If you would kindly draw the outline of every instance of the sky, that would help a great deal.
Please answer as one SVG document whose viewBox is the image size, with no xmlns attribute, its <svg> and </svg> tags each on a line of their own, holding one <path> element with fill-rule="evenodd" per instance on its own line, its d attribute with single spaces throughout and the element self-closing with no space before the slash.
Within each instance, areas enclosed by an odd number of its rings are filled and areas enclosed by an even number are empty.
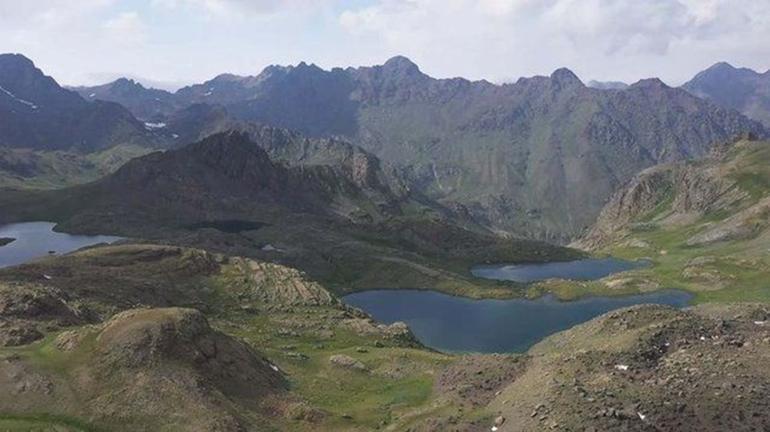
<svg viewBox="0 0 770 432">
<path fill-rule="evenodd" d="M 104 83 L 123 75 L 157 87 L 172 88 L 206 80 L 225 72 L 253 76 L 270 64 L 294 64 L 304 61 L 326 68 L 380 64 L 395 55 L 406 55 L 430 75 L 442 78 L 459 76 L 496 82 L 514 81 L 522 76 L 547 75 L 559 67 L 569 67 L 586 82 L 592 79 L 634 82 L 642 78 L 659 77 L 671 85 L 680 85 L 699 71 L 721 60 L 763 72 L 770 69 L 770 0 L 0 0 L 0 52 L 21 52 L 64 85 L 90 85 Z"/>
</svg>

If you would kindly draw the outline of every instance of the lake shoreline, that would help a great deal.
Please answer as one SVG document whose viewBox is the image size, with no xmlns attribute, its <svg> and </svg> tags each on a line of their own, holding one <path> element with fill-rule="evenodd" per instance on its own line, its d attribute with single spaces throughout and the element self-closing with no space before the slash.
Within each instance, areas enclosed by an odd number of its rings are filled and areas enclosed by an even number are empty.
<svg viewBox="0 0 770 432">
<path fill-rule="evenodd" d="M 55 231 L 56 226 L 53 222 L 35 221 L 12 224 L 0 225 L 0 268 L 11 267 L 23 264 L 55 254 L 63 254 L 71 252 L 87 247 L 105 243 L 113 243 L 124 239 L 120 237 L 101 235 L 90 236 L 76 235 Z"/>
<path fill-rule="evenodd" d="M 601 296 L 589 296 L 576 301 L 562 301 L 552 295 L 542 296 L 536 299 L 472 299 L 457 297 L 431 290 L 394 290 L 383 289 L 347 295 L 340 299 L 347 305 L 362 310 L 380 323 L 389 324 L 400 321 L 407 324 L 422 345 L 446 354 L 470 353 L 523 353 L 543 339 L 553 334 L 573 327 L 610 311 L 642 305 L 655 304 L 678 308 L 689 307 L 693 298 L 691 293 L 682 290 L 664 289 L 656 292 L 613 297 Z"/>
</svg>

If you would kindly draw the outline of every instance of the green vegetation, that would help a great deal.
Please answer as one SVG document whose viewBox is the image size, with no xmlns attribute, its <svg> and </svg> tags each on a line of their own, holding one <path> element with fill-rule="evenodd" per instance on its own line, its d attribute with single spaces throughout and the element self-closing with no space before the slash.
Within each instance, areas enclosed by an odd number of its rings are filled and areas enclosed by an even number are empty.
<svg viewBox="0 0 770 432">
<path fill-rule="evenodd" d="M 770 257 L 767 253 L 770 248 L 770 143 L 755 141 L 742 141 L 735 144 L 722 155 L 700 162 L 692 162 L 701 177 L 698 184 L 701 189 L 690 189 L 688 184 L 673 184 L 668 189 L 655 191 L 656 200 L 649 204 L 653 211 L 643 211 L 627 225 L 611 230 L 594 253 L 602 255 L 606 254 L 626 259 L 647 259 L 653 262 L 651 267 L 613 276 L 604 280 L 590 283 L 553 282 L 531 288 L 530 292 L 552 291 L 563 298 L 573 298 L 588 294 L 624 294 L 654 289 L 669 288 L 683 289 L 695 293 L 695 303 L 714 302 L 770 302 Z M 685 209 L 675 206 L 677 202 L 691 202 L 702 200 L 701 209 Z M 689 164 L 681 164 L 667 169 L 686 172 Z M 704 198 L 708 190 L 720 191 L 717 198 Z M 613 212 L 624 213 L 624 208 L 614 208 Z"/>
<path fill-rule="evenodd" d="M 321 286 L 305 279 L 301 272 L 281 266 L 237 258 L 227 258 L 197 250 L 147 245 L 127 245 L 95 248 L 17 268 L 0 270 L 0 287 L 35 279 L 42 272 L 56 275 L 51 281 L 57 292 L 68 292 L 70 305 L 108 317 L 134 302 L 152 307 L 189 304 L 206 311 L 212 328 L 247 343 L 280 369 L 286 378 L 288 393 L 280 390 L 263 400 L 256 409 L 233 394 L 228 404 L 265 430 L 296 430 L 300 431 L 382 429 L 402 430 L 425 414 L 451 412 L 451 402 L 435 392 L 435 378 L 458 358 L 422 348 L 404 328 L 379 326 L 366 316 L 342 305 Z M 155 376 L 155 368 L 172 376 L 192 360 L 163 342 L 172 363 L 154 362 L 151 367 L 133 365 L 141 375 L 133 375 L 132 369 L 100 365 L 118 356 L 133 361 L 143 358 L 141 348 L 150 342 L 107 342 L 116 336 L 106 337 L 102 325 L 75 325 L 56 331 L 56 320 L 38 326 L 46 332 L 45 338 L 24 346 L 0 348 L 0 358 L 13 358 L 14 363 L 35 372 L 43 382 L 54 382 L 55 392 L 49 397 L 44 390 L 32 390 L 16 400 L 0 396 L 4 423 L 11 431 L 29 425 L 64 425 L 78 431 L 101 430 L 65 417 L 41 417 L 27 408 L 91 419 L 94 425 L 105 430 L 133 430 L 144 427 L 160 430 L 165 425 L 186 420 L 158 418 L 157 414 L 141 414 L 147 409 L 142 400 L 154 400 L 154 395 L 142 393 L 143 382 L 128 400 L 122 393 L 129 382 Z M 207 402 L 176 395 L 172 387 L 161 387 L 171 395 L 152 404 L 183 403 L 188 417 L 212 415 Z M 114 419 L 107 408 L 91 404 L 95 397 L 119 405 L 126 414 Z M 347 356 L 364 365 L 360 368 L 333 363 L 333 356 Z M 33 287 L 28 298 L 44 296 L 47 291 Z M 0 291 L 0 295 L 17 295 L 19 290 Z M 262 409 L 273 412 L 268 421 L 262 413 Z M 130 324 L 129 328 L 147 324 L 143 321 Z M 55 309 L 54 298 L 45 300 Z M 151 329 L 136 334 L 155 334 Z M 86 391 L 89 397 L 76 396 Z M 197 344 L 186 340 L 184 345 Z"/>
<path fill-rule="evenodd" d="M 146 154 L 153 150 L 135 145 L 120 145 L 109 149 L 86 154 L 75 153 L 62 151 L 35 151 L 23 149 L 0 149 L 0 188 L 27 189 L 57 189 L 93 181 L 113 172 L 130 159 Z"/>
<path fill-rule="evenodd" d="M 15 415 L 0 414 L 0 429 L 4 432 L 97 432 L 104 431 L 75 418 L 45 414 Z"/>
<path fill-rule="evenodd" d="M 440 369 L 451 361 L 451 357 L 417 348 L 401 347 L 376 336 L 365 336 L 345 327 L 321 332 L 278 333 L 279 329 L 286 328 L 287 323 L 296 322 L 298 316 L 302 316 L 303 324 L 311 328 L 328 325 L 323 316 L 336 313 L 334 308 L 299 308 L 290 313 L 272 314 L 268 317 L 229 319 L 220 325 L 255 346 L 262 347 L 263 352 L 291 377 L 291 388 L 311 405 L 327 414 L 326 428 L 337 430 L 355 426 L 371 429 L 394 423 L 404 414 L 427 405 L 433 395 L 433 377 Z M 367 367 L 366 371 L 350 370 L 333 365 L 329 359 L 334 355 L 347 355 L 360 361 Z M 301 424 L 292 424 L 292 430 L 305 430 Z"/>
</svg>

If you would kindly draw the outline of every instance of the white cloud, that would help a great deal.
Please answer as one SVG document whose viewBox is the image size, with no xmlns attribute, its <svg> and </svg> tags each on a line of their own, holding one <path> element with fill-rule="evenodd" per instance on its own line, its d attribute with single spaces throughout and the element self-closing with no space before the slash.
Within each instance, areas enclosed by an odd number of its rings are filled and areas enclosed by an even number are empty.
<svg viewBox="0 0 770 432">
<path fill-rule="evenodd" d="M 573 67 L 589 77 L 637 79 L 644 75 L 663 75 L 673 81 L 680 81 L 707 65 L 723 59 L 738 61 L 754 58 L 754 62 L 770 57 L 770 25 L 770 2 L 750 0 L 422 0 L 381 0 L 375 4 L 342 12 L 339 17 L 340 26 L 355 36 L 366 35 L 379 43 L 381 51 L 411 54 L 433 70 L 496 78 L 547 72 L 561 66 Z"/>
<path fill-rule="evenodd" d="M 770 65 L 770 1 L 744 0 L 130 0 L 0 0 L 0 52 L 22 52 L 64 83 L 92 82 L 100 74 L 129 74 L 173 82 L 202 80 L 223 71 L 251 75 L 270 63 L 297 63 L 303 60 L 329 67 L 380 63 L 392 55 L 403 54 L 413 59 L 428 73 L 439 77 L 464 76 L 475 79 L 506 80 L 538 74 L 547 74 L 559 67 L 568 66 L 585 79 L 618 79 L 631 82 L 643 77 L 658 76 L 673 84 L 680 83 L 711 64 L 723 60 L 765 71 Z"/>
<path fill-rule="evenodd" d="M 281 11 L 288 9 L 294 9 L 307 7 L 321 4 L 323 0 L 152 0 L 152 4 L 157 7 L 161 7 L 173 9 L 184 8 L 189 8 L 201 10 L 214 17 L 238 17 L 246 14 L 251 16 L 260 15 L 266 15 Z"/>
<path fill-rule="evenodd" d="M 126 46 L 135 46 L 140 45 L 146 40 L 145 25 L 137 12 L 132 11 L 130 12 L 123 12 L 109 19 L 102 24 L 102 27 L 105 31 L 107 35 L 114 43 Z"/>
</svg>

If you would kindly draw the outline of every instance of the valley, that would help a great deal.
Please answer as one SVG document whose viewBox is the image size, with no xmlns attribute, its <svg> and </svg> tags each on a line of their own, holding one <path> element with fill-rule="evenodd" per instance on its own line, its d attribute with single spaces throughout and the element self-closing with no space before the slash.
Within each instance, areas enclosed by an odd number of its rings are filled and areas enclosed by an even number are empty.
<svg viewBox="0 0 770 432">
<path fill-rule="evenodd" d="M 171 92 L 149 88 L 129 78 L 98 86 L 62 87 L 22 55 L 0 55 L 0 387 L 0 429 L 12 431 L 459 431 L 658 431 L 768 430 L 770 374 L 763 366 L 770 357 L 770 145 L 764 117 L 745 103 L 729 105 L 703 83 L 713 70 L 679 89 L 649 78 L 631 85 L 597 81 L 586 85 L 568 68 L 506 84 L 430 77 L 408 58 L 399 55 L 378 66 L 323 69 L 315 65 L 271 66 L 255 76 L 224 75 Z"/>
</svg>

